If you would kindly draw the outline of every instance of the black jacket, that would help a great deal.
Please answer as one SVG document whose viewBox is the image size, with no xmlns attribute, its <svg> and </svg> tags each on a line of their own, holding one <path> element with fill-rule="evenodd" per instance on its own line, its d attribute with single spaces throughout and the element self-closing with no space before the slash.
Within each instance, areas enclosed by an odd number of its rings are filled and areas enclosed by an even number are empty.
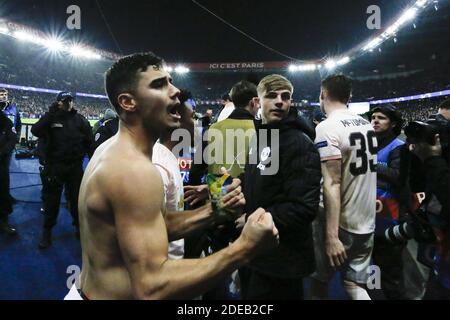
<svg viewBox="0 0 450 320">
<path fill-rule="evenodd" d="M 246 213 L 250 214 L 261 207 L 272 214 L 276 226 L 280 233 L 280 246 L 252 261 L 250 267 L 265 274 L 281 278 L 300 278 L 311 274 L 315 268 L 314 251 L 312 235 L 312 223 L 316 216 L 318 209 L 320 194 L 321 168 L 319 153 L 310 138 L 305 134 L 303 125 L 294 109 L 288 117 L 276 124 L 260 126 L 257 130 L 259 138 L 263 129 L 271 130 L 279 129 L 279 148 L 269 140 L 268 146 L 271 150 L 271 156 L 279 152 L 280 167 L 276 175 L 261 175 L 261 153 L 265 146 L 259 147 L 257 164 L 248 163 L 246 167 L 243 188 L 246 201 Z"/>
<path fill-rule="evenodd" d="M 388 161 L 387 165 L 383 165 L 378 162 L 377 169 L 377 187 L 383 190 L 392 191 L 397 194 L 398 189 L 402 187 L 403 183 L 400 179 L 401 171 L 400 173 L 401 165 L 401 156 L 402 150 L 406 145 L 401 145 L 390 152 Z M 378 139 L 379 146 L 378 149 L 381 150 L 391 143 L 398 137 L 393 136 L 388 138 L 384 140 Z"/>
<path fill-rule="evenodd" d="M 98 129 L 95 134 L 94 149 L 95 150 L 102 144 L 106 141 L 112 137 L 118 132 L 119 124 L 119 119 L 120 118 L 116 117 L 103 123 Z"/>
<path fill-rule="evenodd" d="M 9 155 L 13 150 L 15 146 L 16 142 L 16 136 L 14 132 L 13 131 L 13 127 L 12 122 L 8 119 L 4 113 L 0 111 L 0 159 L 4 157 Z"/>
<path fill-rule="evenodd" d="M 426 190 L 427 194 L 434 194 L 442 206 L 441 214 L 445 221 L 450 227 L 450 161 L 446 161 L 443 157 L 430 157 L 425 161 L 424 165 L 426 172 Z"/>
<path fill-rule="evenodd" d="M 35 124 L 32 127 L 31 131 L 34 136 L 47 139 L 47 147 L 45 152 L 47 164 L 66 162 L 73 162 L 82 161 L 86 154 L 91 158 L 93 151 L 93 134 L 89 122 L 73 108 L 70 112 L 59 110 L 53 105 L 48 112 Z"/>
</svg>

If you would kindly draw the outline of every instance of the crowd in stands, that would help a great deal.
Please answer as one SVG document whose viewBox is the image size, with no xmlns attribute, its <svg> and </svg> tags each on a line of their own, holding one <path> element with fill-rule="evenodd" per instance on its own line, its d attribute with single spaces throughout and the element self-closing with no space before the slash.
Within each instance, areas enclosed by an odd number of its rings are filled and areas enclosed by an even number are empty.
<svg viewBox="0 0 450 320">
<path fill-rule="evenodd" d="M 21 118 L 38 119 L 47 112 L 49 107 L 56 100 L 56 95 L 52 94 L 25 91 L 13 90 L 9 90 L 10 99 L 19 107 Z M 95 120 L 100 118 L 107 108 L 111 108 L 107 99 L 100 99 L 77 97 L 75 101 L 75 108 L 84 116 L 89 120 Z"/>
<path fill-rule="evenodd" d="M 56 53 L 43 52 L 41 47 L 22 43 L 0 35 L 0 83 L 35 87 L 40 88 L 97 94 L 104 94 L 103 81 L 104 73 L 113 62 L 104 59 L 96 61 L 83 60 L 67 57 L 58 57 Z M 407 70 L 399 69 L 394 72 L 384 71 L 366 76 L 350 73 L 354 79 L 353 101 L 366 101 L 411 95 L 450 89 L 450 65 L 439 63 L 439 68 L 430 67 L 425 70 L 419 68 Z M 197 101 L 197 112 L 203 114 L 210 108 L 214 114 L 221 110 L 221 97 L 237 82 L 243 79 L 256 83 L 263 77 L 273 72 L 269 71 L 258 73 L 232 72 L 192 72 L 186 75 L 173 74 L 174 81 L 179 88 L 189 89 Z M 10 96 L 20 108 L 23 118 L 40 118 L 55 99 L 55 94 L 40 93 L 29 91 L 10 90 Z M 293 99 L 297 102 L 303 102 L 307 104 L 318 100 L 321 75 L 317 72 L 298 74 L 291 74 L 286 71 L 284 75 L 291 80 L 295 88 Z M 423 120 L 436 111 L 435 99 L 403 103 L 398 105 L 408 120 L 419 118 Z M 76 107 L 79 112 L 89 119 L 98 119 L 110 105 L 106 99 L 98 99 L 77 97 Z M 311 119 L 316 112 L 313 108 L 303 107 L 299 110 Z"/>
</svg>

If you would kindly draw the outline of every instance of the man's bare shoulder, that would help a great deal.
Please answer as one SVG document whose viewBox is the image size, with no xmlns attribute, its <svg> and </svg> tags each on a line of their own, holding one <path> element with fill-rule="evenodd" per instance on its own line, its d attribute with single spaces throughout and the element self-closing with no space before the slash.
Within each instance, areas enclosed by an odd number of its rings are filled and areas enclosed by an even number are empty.
<svg viewBox="0 0 450 320">
<path fill-rule="evenodd" d="M 97 181 L 108 197 L 119 197 L 124 199 L 132 195 L 131 199 L 144 193 L 149 192 L 154 192 L 158 193 L 158 190 L 162 188 L 161 178 L 159 172 L 147 156 L 132 148 L 116 143 L 111 143 L 98 154 L 95 160 L 97 164 L 92 173 Z"/>
</svg>

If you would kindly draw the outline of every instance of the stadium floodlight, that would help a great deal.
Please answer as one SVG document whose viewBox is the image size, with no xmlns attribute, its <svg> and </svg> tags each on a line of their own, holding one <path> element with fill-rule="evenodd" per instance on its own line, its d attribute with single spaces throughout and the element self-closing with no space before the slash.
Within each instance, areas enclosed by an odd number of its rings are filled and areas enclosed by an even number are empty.
<svg viewBox="0 0 450 320">
<path fill-rule="evenodd" d="M 334 69 L 337 65 L 337 63 L 333 60 L 328 60 L 325 65 L 326 68 L 330 70 Z"/>
<path fill-rule="evenodd" d="M 101 57 L 100 55 L 90 50 L 89 50 L 77 45 L 73 45 L 68 51 L 71 55 L 75 57 L 79 57 L 91 59 L 100 59 Z"/>
<path fill-rule="evenodd" d="M 394 24 L 388 28 L 387 29 L 383 34 L 384 37 L 387 38 L 388 38 L 393 35 L 396 34 L 400 27 L 398 24 Z"/>
<path fill-rule="evenodd" d="M 8 35 L 9 34 L 9 30 L 6 26 L 0 25 L 0 34 L 4 34 Z"/>
<path fill-rule="evenodd" d="M 347 56 L 341 59 L 336 63 L 338 66 L 342 66 L 348 64 L 350 61 L 351 60 L 350 57 Z"/>
<path fill-rule="evenodd" d="M 416 17 L 418 10 L 417 8 L 413 7 L 409 9 L 399 18 L 399 20 L 395 23 L 398 24 L 400 26 L 407 22 L 408 21 L 413 19 Z"/>
<path fill-rule="evenodd" d="M 374 49 L 380 45 L 383 41 L 382 38 L 378 37 L 368 43 L 363 49 L 363 51 L 370 51 Z"/>
<path fill-rule="evenodd" d="M 294 64 L 290 65 L 289 66 L 288 68 L 289 72 L 296 72 L 298 70 L 298 66 L 296 65 L 292 65 Z"/>
<path fill-rule="evenodd" d="M 302 71 L 312 71 L 316 70 L 317 66 L 314 64 L 306 64 L 304 65 L 299 65 L 297 68 L 297 70 Z"/>
<path fill-rule="evenodd" d="M 164 70 L 169 73 L 172 73 L 173 71 L 173 67 L 169 66 L 165 65 L 167 66 L 164 66 Z"/>
<path fill-rule="evenodd" d="M 55 52 L 62 51 L 65 49 L 63 43 L 57 39 L 55 38 L 52 38 L 44 40 L 42 44 L 48 49 L 51 51 Z"/>
<path fill-rule="evenodd" d="M 39 38 L 36 38 L 32 35 L 31 34 L 24 31 L 15 31 L 13 34 L 13 36 L 19 40 L 24 41 L 37 42 L 41 42 L 36 40 Z"/>
<path fill-rule="evenodd" d="M 185 74 L 190 72 L 190 70 L 189 69 L 185 67 L 180 65 L 181 66 L 177 66 L 175 69 L 175 72 L 179 74 Z"/>
<path fill-rule="evenodd" d="M 418 0 L 415 5 L 418 7 L 422 8 L 426 6 L 427 5 L 429 1 L 427 0 Z"/>
</svg>

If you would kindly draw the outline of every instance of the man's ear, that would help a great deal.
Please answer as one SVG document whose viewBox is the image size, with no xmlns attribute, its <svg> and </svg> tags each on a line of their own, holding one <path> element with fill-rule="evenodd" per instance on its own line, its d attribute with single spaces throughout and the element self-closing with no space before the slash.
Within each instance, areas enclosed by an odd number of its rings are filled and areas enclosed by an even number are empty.
<svg viewBox="0 0 450 320">
<path fill-rule="evenodd" d="M 323 88 L 322 88 L 320 92 L 320 96 L 321 100 L 325 100 L 325 92 Z"/>
<path fill-rule="evenodd" d="M 253 98 L 251 102 L 252 102 L 254 108 L 259 109 L 260 107 L 260 99 L 258 97 L 254 97 L 256 98 Z"/>
<path fill-rule="evenodd" d="M 117 98 L 118 103 L 123 110 L 129 112 L 135 112 L 136 110 L 136 103 L 135 99 L 132 94 L 126 93 L 121 93 Z"/>
</svg>

